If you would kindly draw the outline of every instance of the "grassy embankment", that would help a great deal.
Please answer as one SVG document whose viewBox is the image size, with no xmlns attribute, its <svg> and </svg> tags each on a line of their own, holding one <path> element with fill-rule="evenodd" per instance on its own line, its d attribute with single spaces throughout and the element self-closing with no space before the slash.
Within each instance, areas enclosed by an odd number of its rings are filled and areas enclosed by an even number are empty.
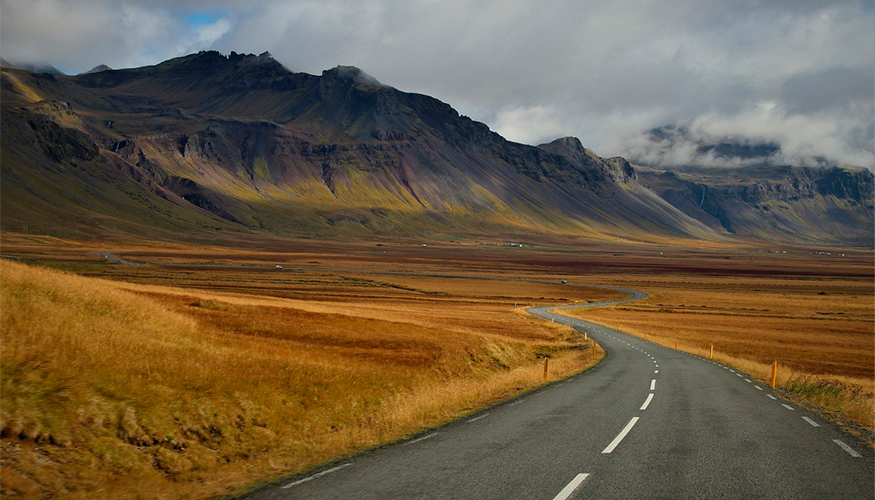
<svg viewBox="0 0 875 500">
<path fill-rule="evenodd" d="M 676 348 L 707 358 L 713 344 L 715 360 L 735 367 L 766 383 L 770 380 L 772 361 L 778 361 L 777 386 L 790 395 L 820 406 L 835 417 L 864 425 L 871 431 L 875 425 L 875 364 L 872 359 L 875 348 L 872 320 L 875 315 L 871 282 L 867 280 L 812 278 L 807 279 L 675 277 L 651 278 L 644 288 L 651 296 L 643 301 L 595 310 L 562 311 L 568 314 L 609 326 L 671 348 Z"/>
<path fill-rule="evenodd" d="M 578 372 L 602 354 L 563 327 L 511 313 L 505 304 L 442 296 L 441 308 L 426 300 L 374 300 L 373 304 L 302 300 L 154 286 L 88 278 L 2 260 L 0 264 L 0 363 L 3 403 L 0 412 L 3 496 L 91 498 L 97 497 L 192 498 L 229 493 L 242 484 L 291 470 L 301 471 L 334 457 L 402 438 L 543 383 L 543 363 L 538 356 L 551 356 L 550 378 L 554 380 Z M 399 288 L 376 288 L 393 294 L 412 293 Z"/>
</svg>

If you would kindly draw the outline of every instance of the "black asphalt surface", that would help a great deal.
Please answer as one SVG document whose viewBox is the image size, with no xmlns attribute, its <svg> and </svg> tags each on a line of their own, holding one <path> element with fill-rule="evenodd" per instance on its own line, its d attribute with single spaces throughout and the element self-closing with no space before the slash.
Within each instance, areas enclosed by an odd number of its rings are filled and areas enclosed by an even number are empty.
<svg viewBox="0 0 875 500">
<path fill-rule="evenodd" d="M 246 499 L 461 499 L 672 498 L 875 499 L 873 450 L 836 426 L 782 399 L 767 387 L 732 369 L 600 326 L 550 312 L 543 306 L 528 311 L 587 333 L 604 347 L 607 356 L 596 368 L 401 443 L 335 462 L 305 476 L 291 477 L 265 485 L 242 496 Z M 639 291 L 626 290 L 631 296 L 626 301 L 646 297 Z"/>
</svg>

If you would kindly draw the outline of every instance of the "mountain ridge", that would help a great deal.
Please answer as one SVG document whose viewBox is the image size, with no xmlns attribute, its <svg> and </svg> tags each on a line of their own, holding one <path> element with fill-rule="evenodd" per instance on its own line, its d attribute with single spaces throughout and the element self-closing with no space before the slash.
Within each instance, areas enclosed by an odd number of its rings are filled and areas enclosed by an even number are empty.
<svg viewBox="0 0 875 500">
<path fill-rule="evenodd" d="M 723 240 L 731 233 L 685 211 L 647 187 L 630 163 L 620 157 L 603 159 L 571 137 L 534 147 L 511 142 L 431 96 L 399 91 L 353 67 L 338 66 L 316 75 L 291 72 L 268 54 L 225 54 L 209 51 L 173 59 L 151 66 L 69 76 L 36 74 L 10 68 L 3 69 L 3 191 L 4 229 L 51 218 L 56 209 L 28 215 L 21 202 L 27 192 L 78 219 L 106 220 L 106 208 L 90 210 L 88 189 L 111 193 L 140 223 L 167 237 L 185 228 L 200 227 L 206 230 L 266 231 L 287 235 L 333 235 L 416 234 L 426 231 L 454 234 L 559 233 L 606 239 L 610 235 L 655 241 L 667 238 Z M 79 185 L 77 196 L 62 196 L 47 184 Z M 804 238 L 817 240 L 823 236 L 811 231 Z"/>
</svg>

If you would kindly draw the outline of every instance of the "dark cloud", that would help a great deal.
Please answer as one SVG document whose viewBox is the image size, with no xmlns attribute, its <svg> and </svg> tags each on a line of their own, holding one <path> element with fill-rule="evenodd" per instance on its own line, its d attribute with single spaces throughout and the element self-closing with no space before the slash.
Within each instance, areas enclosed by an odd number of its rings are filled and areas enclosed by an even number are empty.
<svg viewBox="0 0 875 500">
<path fill-rule="evenodd" d="M 788 160 L 803 161 L 806 156 L 825 156 L 842 163 L 872 167 L 875 53 L 875 15 L 870 3 L 853 0 L 619 0 L 609 1 L 553 0 L 545 3 L 526 0 L 209 0 L 1 0 L 0 50 L 5 58 L 50 63 L 68 71 L 79 72 L 104 62 L 115 68 L 148 64 L 201 49 L 259 53 L 267 49 L 291 70 L 315 73 L 337 65 L 356 65 L 390 86 L 436 96 L 514 140 L 533 143 L 563 135 L 575 135 L 602 155 L 643 155 L 643 131 L 670 123 L 686 124 L 702 138 L 749 136 L 779 143 Z M 200 13 L 213 22 L 196 24 L 185 21 Z M 681 147 L 670 156 L 677 162 L 689 161 Z"/>
<path fill-rule="evenodd" d="M 841 108 L 866 103 L 872 100 L 875 89 L 873 85 L 873 74 L 865 73 L 860 69 L 844 68 L 831 68 L 811 73 L 793 75 L 783 83 L 781 97 L 786 104 L 789 112 L 801 114 L 815 113 L 833 108 Z"/>
</svg>

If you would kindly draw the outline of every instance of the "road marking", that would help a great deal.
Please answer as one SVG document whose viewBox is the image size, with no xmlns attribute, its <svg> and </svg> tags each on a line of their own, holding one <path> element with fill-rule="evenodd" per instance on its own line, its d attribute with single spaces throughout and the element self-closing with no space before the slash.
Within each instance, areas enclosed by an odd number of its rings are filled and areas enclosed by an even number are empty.
<svg viewBox="0 0 875 500">
<path fill-rule="evenodd" d="M 789 410 L 794 411 L 796 410 L 792 407 L 786 404 L 782 404 L 782 406 Z"/>
<path fill-rule="evenodd" d="M 602 454 L 610 454 L 620 443 L 635 425 L 639 419 L 639 417 L 633 417 L 625 427 L 614 439 L 602 452 Z"/>
<path fill-rule="evenodd" d="M 306 482 L 320 477 L 339 470 L 352 465 L 352 463 L 347 463 L 342 465 L 320 472 L 308 477 L 287 484 L 280 487 L 283 489 L 287 489 L 292 487 Z"/>
<path fill-rule="evenodd" d="M 655 370 L 654 373 L 659 373 L 659 370 Z"/>
<path fill-rule="evenodd" d="M 649 393 L 644 403 L 640 408 L 641 411 L 646 410 L 652 400 L 654 396 L 654 393 Z"/>
<path fill-rule="evenodd" d="M 739 373 L 737 373 L 735 374 L 739 377 L 744 377 Z"/>
<path fill-rule="evenodd" d="M 753 382 L 749 379 L 745 378 L 745 381 L 749 383 Z"/>
<path fill-rule="evenodd" d="M 768 397 L 773 400 L 777 400 L 778 399 L 774 396 L 770 394 L 767 394 Z"/>
<path fill-rule="evenodd" d="M 507 405 L 510 406 L 514 406 L 519 404 L 523 401 L 522 400 L 518 400 L 514 402 L 513 402 Z"/>
<path fill-rule="evenodd" d="M 656 381 L 654 378 L 651 382 L 650 389 L 652 391 L 656 390 L 655 389 Z"/>
<path fill-rule="evenodd" d="M 760 386 L 756 385 L 754 387 L 758 390 L 762 391 L 763 390 Z"/>
<path fill-rule="evenodd" d="M 656 365 L 654 366 L 658 368 L 660 366 L 658 364 L 654 364 Z"/>
<path fill-rule="evenodd" d="M 555 496 L 553 500 L 565 500 L 569 498 L 581 485 L 589 476 L 588 472 L 579 474 Z"/>
<path fill-rule="evenodd" d="M 810 418 L 808 417 L 803 416 L 802 419 L 809 423 L 811 425 L 815 427 L 820 427 L 820 425 Z"/>
<path fill-rule="evenodd" d="M 730 369 L 729 371 L 732 373 L 735 373 L 735 371 Z"/>
<path fill-rule="evenodd" d="M 481 419 L 487 416 L 489 414 L 487 413 L 486 413 L 479 416 L 467 420 L 467 423 L 471 423 Z"/>
<path fill-rule="evenodd" d="M 861 457 L 861 455 L 848 445 L 838 439 L 835 439 L 832 441 L 838 445 L 852 456 L 852 457 L 857 458 Z"/>
<path fill-rule="evenodd" d="M 439 433 L 435 432 L 407 442 L 402 445 L 408 445 L 416 443 L 424 440 L 429 439 L 437 435 Z"/>
</svg>

